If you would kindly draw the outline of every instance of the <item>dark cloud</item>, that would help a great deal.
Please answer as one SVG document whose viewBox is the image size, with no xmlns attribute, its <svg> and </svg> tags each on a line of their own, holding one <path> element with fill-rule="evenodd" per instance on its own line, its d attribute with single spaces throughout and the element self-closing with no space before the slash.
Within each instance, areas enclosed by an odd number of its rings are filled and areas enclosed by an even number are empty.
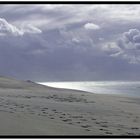
<svg viewBox="0 0 140 140">
<path fill-rule="evenodd" d="M 139 61 L 140 62 L 139 54 L 140 46 L 140 40 L 139 21 L 135 19 L 139 18 L 139 8 L 131 8 L 127 6 L 92 5 L 59 5 L 61 6 L 53 5 L 29 5 L 28 7 L 25 5 L 14 5 L 12 6 L 2 5 L 0 12 L 1 17 L 0 22 L 0 74 L 3 75 L 13 76 L 22 79 L 30 79 L 36 81 L 60 81 L 73 80 L 77 81 L 82 80 L 136 80 L 140 79 L 138 76 L 140 69 Z M 132 17 L 133 10 L 137 13 Z M 88 24 L 88 30 L 83 27 Z M 124 11 L 120 10 L 123 6 Z"/>
</svg>

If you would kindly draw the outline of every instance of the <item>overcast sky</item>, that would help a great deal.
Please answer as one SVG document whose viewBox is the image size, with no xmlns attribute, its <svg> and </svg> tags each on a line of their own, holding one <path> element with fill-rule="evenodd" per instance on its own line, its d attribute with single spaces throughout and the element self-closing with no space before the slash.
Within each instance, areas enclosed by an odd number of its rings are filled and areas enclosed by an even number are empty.
<svg viewBox="0 0 140 140">
<path fill-rule="evenodd" d="M 0 75 L 4 75 L 14 77 L 20 79 L 30 79 L 30 80 L 43 82 L 50 81 L 77 81 L 100 80 L 140 80 L 140 5 L 73 5 L 51 5 L 48 4 L 44 5 L 0 5 Z"/>
</svg>

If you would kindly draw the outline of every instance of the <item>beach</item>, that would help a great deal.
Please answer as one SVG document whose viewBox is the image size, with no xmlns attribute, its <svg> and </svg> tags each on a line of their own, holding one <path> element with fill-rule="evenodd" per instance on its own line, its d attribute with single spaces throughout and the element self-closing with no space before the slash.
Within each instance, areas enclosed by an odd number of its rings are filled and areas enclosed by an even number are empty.
<svg viewBox="0 0 140 140">
<path fill-rule="evenodd" d="M 0 79 L 0 135 L 35 135 L 58 136 L 65 136 L 74 135 L 81 136 L 79 135 L 92 136 L 104 136 L 108 135 L 113 136 L 126 136 L 131 135 L 133 136 L 140 135 L 140 102 L 139 98 L 128 97 L 117 95 L 109 95 L 95 94 L 78 90 L 74 90 L 54 88 L 49 87 L 38 84 L 31 81 L 20 81 L 15 79 L 2 77 Z"/>
</svg>

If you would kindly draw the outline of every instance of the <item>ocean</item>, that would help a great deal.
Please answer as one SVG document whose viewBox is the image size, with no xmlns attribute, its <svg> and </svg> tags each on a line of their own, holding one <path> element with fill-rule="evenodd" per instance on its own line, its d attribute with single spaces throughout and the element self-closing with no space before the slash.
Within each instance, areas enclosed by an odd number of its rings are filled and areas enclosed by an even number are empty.
<svg viewBox="0 0 140 140">
<path fill-rule="evenodd" d="M 132 82 L 128 81 L 83 81 L 85 82 L 81 81 L 83 82 L 44 82 L 39 84 L 41 84 L 53 87 L 62 88 L 72 89 L 76 89 L 90 92 L 97 94 L 113 94 L 124 95 L 136 97 L 140 97 L 140 81 L 130 81 Z"/>
</svg>

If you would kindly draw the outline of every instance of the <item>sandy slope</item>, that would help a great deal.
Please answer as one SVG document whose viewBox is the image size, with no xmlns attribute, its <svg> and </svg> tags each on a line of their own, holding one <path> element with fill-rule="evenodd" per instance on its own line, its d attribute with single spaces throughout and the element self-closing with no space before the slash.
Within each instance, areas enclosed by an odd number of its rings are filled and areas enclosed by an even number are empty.
<svg viewBox="0 0 140 140">
<path fill-rule="evenodd" d="M 56 89 L 35 84 L 29 81 L 20 81 L 3 77 L 0 77 L 0 135 L 140 135 L 140 100 L 132 98 L 118 96 L 104 95 L 97 95 L 79 91 L 62 89 Z"/>
</svg>

